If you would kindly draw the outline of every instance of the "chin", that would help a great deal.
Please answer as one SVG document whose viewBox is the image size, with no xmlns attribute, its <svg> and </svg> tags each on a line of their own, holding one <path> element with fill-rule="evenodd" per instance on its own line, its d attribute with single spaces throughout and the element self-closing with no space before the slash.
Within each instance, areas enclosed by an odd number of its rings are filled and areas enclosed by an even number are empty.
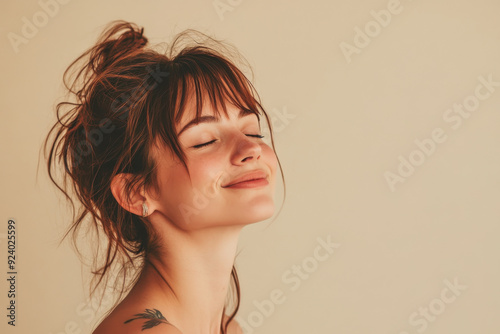
<svg viewBox="0 0 500 334">
<path fill-rule="evenodd" d="M 275 207 L 274 202 L 269 203 L 264 203 L 257 206 L 250 207 L 245 210 L 246 224 L 252 224 L 256 223 L 261 222 L 272 217 L 275 211 Z"/>
<path fill-rule="evenodd" d="M 212 205 L 206 205 L 205 207 L 199 208 L 191 215 L 189 223 L 185 224 L 182 229 L 189 230 L 193 230 L 221 226 L 243 226 L 261 222 L 272 217 L 275 212 L 274 196 L 270 194 L 250 197 L 241 196 L 227 200 L 208 202 Z"/>
</svg>

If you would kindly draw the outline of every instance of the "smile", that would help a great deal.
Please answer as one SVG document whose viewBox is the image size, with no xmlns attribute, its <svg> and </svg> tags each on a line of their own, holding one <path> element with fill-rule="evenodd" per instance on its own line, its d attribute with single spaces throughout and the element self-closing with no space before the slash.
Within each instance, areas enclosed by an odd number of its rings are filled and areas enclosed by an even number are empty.
<svg viewBox="0 0 500 334">
<path fill-rule="evenodd" d="M 239 182 L 229 186 L 225 187 L 226 188 L 253 188 L 262 187 L 267 185 L 270 183 L 264 178 L 258 178 L 260 179 L 255 179 Z"/>
<path fill-rule="evenodd" d="M 236 185 L 239 188 L 245 188 L 263 186 L 268 184 L 267 178 L 267 174 L 261 169 L 255 169 L 257 170 L 250 171 L 241 175 L 241 176 L 235 178 L 223 187 L 224 188 L 232 187 L 233 189 Z"/>
</svg>

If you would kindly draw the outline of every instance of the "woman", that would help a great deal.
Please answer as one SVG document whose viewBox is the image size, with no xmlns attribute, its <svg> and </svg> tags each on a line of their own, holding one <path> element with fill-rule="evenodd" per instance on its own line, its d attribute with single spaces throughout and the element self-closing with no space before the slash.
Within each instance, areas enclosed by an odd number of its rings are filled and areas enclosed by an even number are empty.
<svg viewBox="0 0 500 334">
<path fill-rule="evenodd" d="M 73 237 L 89 215 L 91 225 L 106 236 L 107 242 L 103 260 L 94 272 L 96 280 L 91 295 L 99 285 L 106 283 L 114 269 L 121 273 L 114 286 L 121 284 L 120 295 L 129 292 L 95 329 L 94 334 L 129 333 L 242 333 L 234 318 L 239 307 L 240 293 L 234 262 L 239 234 L 245 225 L 264 220 L 273 215 L 277 166 L 281 166 L 275 152 L 270 122 L 252 85 L 239 69 L 215 47 L 232 52 L 222 44 L 205 36 L 205 42 L 178 49 L 184 38 L 196 32 L 187 31 L 179 35 L 170 46 L 170 54 L 157 52 L 150 48 L 142 30 L 132 23 L 117 21 L 108 26 L 95 45 L 72 63 L 65 73 L 64 81 L 74 100 L 57 104 L 58 121 L 51 130 L 45 144 L 48 149 L 48 166 L 50 178 L 70 200 L 68 188 L 58 185 L 53 175 L 57 162 L 62 162 L 70 186 L 83 208 L 66 234 L 73 230 Z M 236 293 L 233 312 L 226 316 L 226 300 L 231 278 Z M 260 118 L 264 116 L 270 129 L 272 148 L 262 141 Z"/>
</svg>

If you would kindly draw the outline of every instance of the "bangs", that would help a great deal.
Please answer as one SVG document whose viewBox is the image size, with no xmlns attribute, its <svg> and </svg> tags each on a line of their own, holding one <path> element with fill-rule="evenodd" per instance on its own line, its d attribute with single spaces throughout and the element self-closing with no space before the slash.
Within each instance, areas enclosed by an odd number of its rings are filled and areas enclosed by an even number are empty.
<svg viewBox="0 0 500 334">
<path fill-rule="evenodd" d="M 151 97 L 151 104 L 156 106 L 155 119 L 150 126 L 151 134 L 154 139 L 159 135 L 164 143 L 177 155 L 185 166 L 185 155 L 181 148 L 177 137 L 176 126 L 181 120 L 186 111 L 194 112 L 194 120 L 198 122 L 204 106 L 210 103 L 216 117 L 220 117 L 221 111 L 228 117 L 226 103 L 230 103 L 239 109 L 243 115 L 250 114 L 255 114 L 260 122 L 262 114 L 267 120 L 267 116 L 261 105 L 257 92 L 251 83 L 241 71 L 230 61 L 210 48 L 199 46 L 185 49 L 171 60 L 164 64 L 169 74 L 168 78 L 163 83 L 163 88 L 159 96 Z"/>
<path fill-rule="evenodd" d="M 226 103 L 228 102 L 238 108 L 245 114 L 256 114 L 259 121 L 261 113 L 259 106 L 254 96 L 254 90 L 251 84 L 239 69 L 238 69 L 227 60 L 218 55 L 207 53 L 204 49 L 202 53 L 195 53 L 191 52 L 187 55 L 180 55 L 173 60 L 172 69 L 172 77 L 170 83 L 171 87 L 177 90 L 174 95 L 176 100 L 174 116 L 175 123 L 178 124 L 185 112 L 188 104 L 195 106 L 195 119 L 198 120 L 201 115 L 202 109 L 206 102 L 204 99 L 209 98 L 209 103 L 218 118 L 222 110 L 227 118 L 227 112 Z"/>
</svg>

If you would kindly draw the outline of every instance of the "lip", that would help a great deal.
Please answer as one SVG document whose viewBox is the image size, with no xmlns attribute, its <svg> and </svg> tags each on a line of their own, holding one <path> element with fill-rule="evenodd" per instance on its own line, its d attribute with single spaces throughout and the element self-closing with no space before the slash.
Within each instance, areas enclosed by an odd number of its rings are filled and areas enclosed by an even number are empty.
<svg viewBox="0 0 500 334">
<path fill-rule="evenodd" d="M 229 182 L 229 183 L 223 186 L 223 188 L 234 187 L 253 187 L 268 184 L 267 179 L 267 174 L 262 170 L 255 170 L 250 172 L 249 172 L 242 175 Z"/>
</svg>

